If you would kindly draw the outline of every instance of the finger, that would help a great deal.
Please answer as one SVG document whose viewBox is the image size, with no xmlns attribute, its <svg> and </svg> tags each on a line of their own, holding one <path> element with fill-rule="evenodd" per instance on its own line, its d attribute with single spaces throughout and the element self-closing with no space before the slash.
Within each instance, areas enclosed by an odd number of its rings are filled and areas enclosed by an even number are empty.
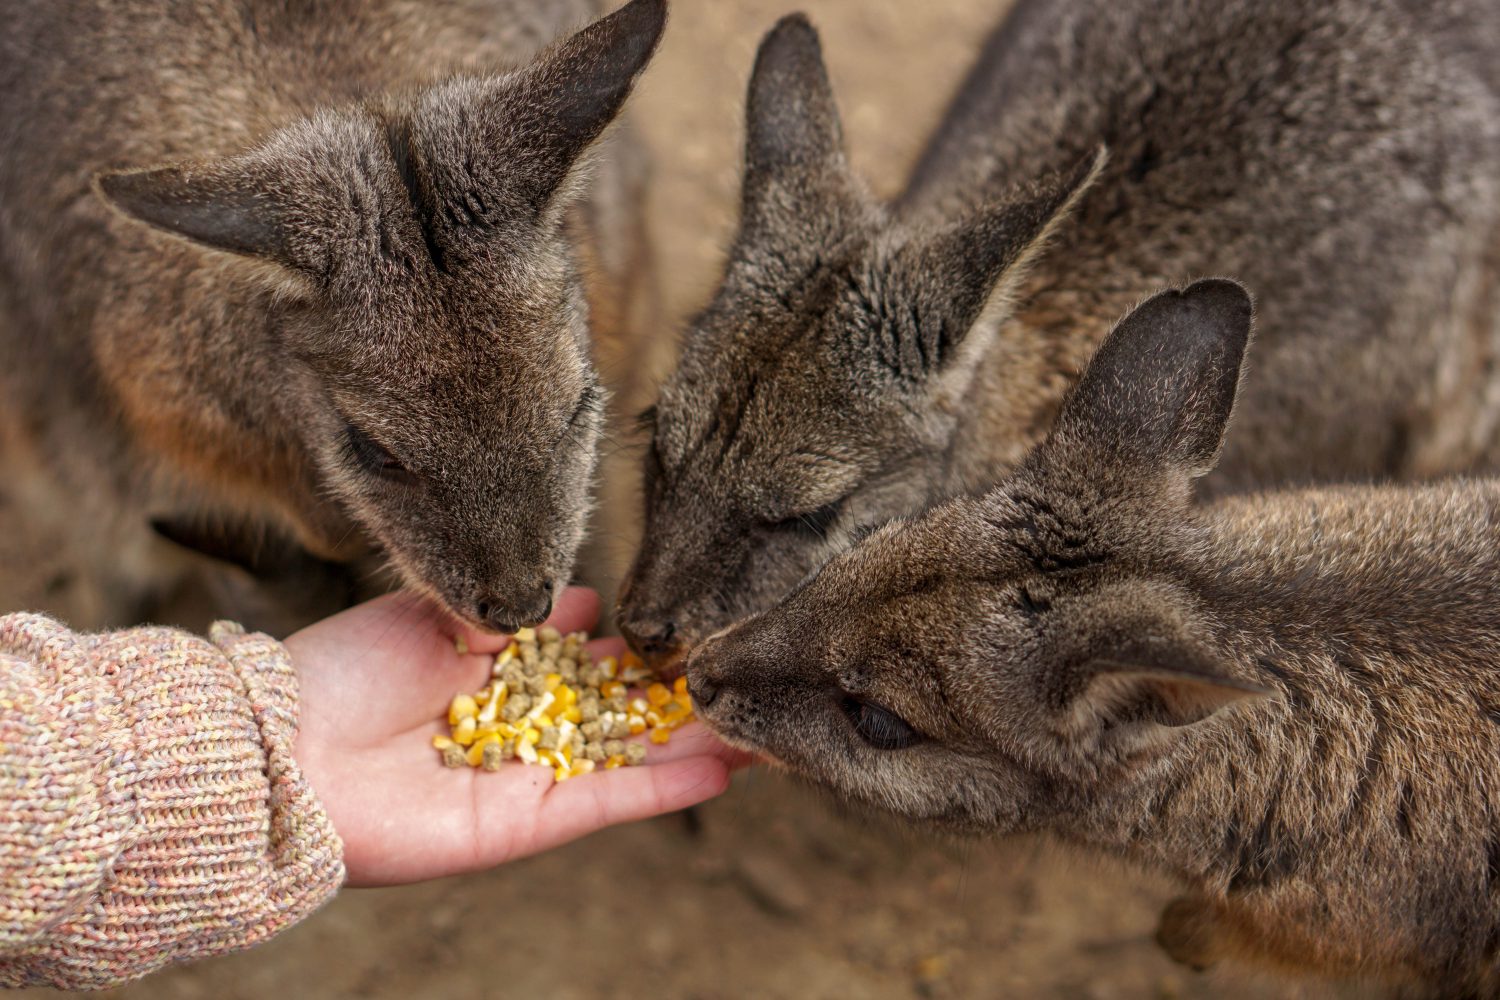
<svg viewBox="0 0 1500 1000">
<path fill-rule="evenodd" d="M 599 596 L 594 590 L 584 587 L 568 587 L 561 594 L 547 623 L 565 634 L 578 631 L 591 631 L 596 625 L 600 616 L 601 602 Z"/>
<path fill-rule="evenodd" d="M 687 808 L 721 794 L 728 786 L 730 771 L 718 757 L 697 756 L 648 767 L 626 767 L 584 775 L 550 787 L 540 805 L 534 842 L 527 846 L 527 853 L 544 850 L 613 825 L 639 820 Z"/>
</svg>

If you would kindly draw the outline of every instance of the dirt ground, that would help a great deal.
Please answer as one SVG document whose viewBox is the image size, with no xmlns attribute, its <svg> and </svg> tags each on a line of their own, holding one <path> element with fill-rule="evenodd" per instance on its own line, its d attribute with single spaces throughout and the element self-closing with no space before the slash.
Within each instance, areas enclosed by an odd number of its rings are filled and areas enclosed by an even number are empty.
<svg viewBox="0 0 1500 1000">
<path fill-rule="evenodd" d="M 659 998 L 663 1000 L 754 998 L 1056 997 L 1061 998 L 1257 998 L 1370 994 L 1249 978 L 1240 971 L 1198 975 L 1171 965 L 1150 942 L 1156 915 L 1171 892 L 1145 877 L 1095 865 L 1027 841 L 992 844 L 934 842 L 873 817 L 847 814 L 779 775 L 758 771 L 741 776 L 727 795 L 696 813 L 606 832 L 565 849 L 475 877 L 398 890 L 350 891 L 306 924 L 252 952 L 169 972 L 112 995 L 133 1000 L 395 998 Z M 678 318 L 701 302 L 713 281 L 734 211 L 743 87 L 757 40 L 793 0 L 676 0 L 667 40 L 633 107 L 657 161 L 652 210 L 670 314 Z M 1009 0 L 803 0 L 819 27 L 844 112 L 853 161 L 881 192 L 893 192 L 981 39 Z"/>
</svg>

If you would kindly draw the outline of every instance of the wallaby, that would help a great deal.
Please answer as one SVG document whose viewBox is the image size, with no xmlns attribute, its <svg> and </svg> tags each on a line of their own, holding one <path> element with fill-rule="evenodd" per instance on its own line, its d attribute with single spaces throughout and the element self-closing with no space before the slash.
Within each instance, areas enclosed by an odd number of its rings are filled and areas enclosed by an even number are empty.
<svg viewBox="0 0 1500 1000">
<path fill-rule="evenodd" d="M 1261 295 L 1260 351 L 1233 442 L 1210 486 L 1216 492 L 1277 483 L 1425 476 L 1489 465 L 1500 442 L 1500 6 L 1488 0 L 1067 0 L 1021 0 L 986 46 L 899 200 L 881 205 L 850 171 L 816 33 L 801 16 L 786 18 L 763 41 L 749 85 L 742 213 L 719 290 L 686 332 L 679 364 L 645 422 L 655 431 L 646 463 L 646 532 L 620 606 L 621 625 L 638 649 L 664 663 L 729 621 L 770 605 L 866 527 L 995 482 L 1049 428 L 1062 394 L 1114 320 L 1156 288 L 1218 272 L 1242 278 Z"/>
<path fill-rule="evenodd" d="M 615 118 L 663 32 L 666 0 L 636 0 L 540 53 L 562 28 L 591 14 L 588 0 L 476 0 L 415 5 L 397 0 L 232 0 L 84 2 L 10 3 L 0 57 L 0 381 L 0 439 L 10 531 L 44 533 L 50 545 L 68 547 L 82 568 L 47 578 L 99 593 L 80 617 L 119 618 L 175 562 L 148 524 L 169 525 L 168 535 L 269 536 L 273 552 L 295 539 L 309 564 L 352 559 L 372 543 L 408 583 L 478 626 L 507 630 L 541 621 L 570 571 L 583 528 L 605 396 L 591 353 L 626 354 L 618 327 L 590 345 L 588 296 L 603 294 L 615 325 L 629 308 L 638 228 L 639 162 L 624 146 L 589 178 L 590 150 Z M 0 566 L 0 606 L 52 601 L 46 586 L 24 590 L 27 565 Z M 598 274 L 588 290 L 580 275 L 585 264 Z"/>
<path fill-rule="evenodd" d="M 1148 865 L 1181 880 L 1191 894 L 1167 909 L 1158 937 L 1176 958 L 1200 966 L 1234 955 L 1332 974 L 1374 974 L 1493 996 L 1500 984 L 1500 485 L 1492 481 L 1413 486 L 1335 486 L 1230 498 L 1200 507 L 1192 483 L 1214 467 L 1235 399 L 1252 318 L 1249 297 L 1236 283 L 1215 278 L 1147 300 L 1110 333 L 1065 403 L 1052 433 L 990 494 L 952 499 L 916 518 L 887 525 L 836 558 L 774 609 L 714 636 L 687 658 L 687 676 L 700 716 L 722 735 L 846 795 L 917 820 L 975 832 L 1048 831 L 1067 842 Z"/>
</svg>

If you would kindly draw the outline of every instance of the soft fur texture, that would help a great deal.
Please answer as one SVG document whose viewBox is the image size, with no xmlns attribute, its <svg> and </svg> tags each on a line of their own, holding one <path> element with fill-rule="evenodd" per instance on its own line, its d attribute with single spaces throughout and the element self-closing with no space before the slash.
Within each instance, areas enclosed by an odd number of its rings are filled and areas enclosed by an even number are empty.
<svg viewBox="0 0 1500 1000">
<path fill-rule="evenodd" d="M 988 495 L 953 499 L 914 519 L 889 525 L 835 559 L 776 608 L 709 639 L 687 661 L 700 716 L 723 735 L 849 797 L 927 823 L 973 832 L 1049 831 L 1065 841 L 1167 872 L 1190 891 L 1165 913 L 1158 938 L 1176 959 L 1201 967 L 1228 955 L 1326 975 L 1354 974 L 1425 983 L 1443 996 L 1496 994 L 1500 976 L 1500 484 L 1474 481 L 1410 487 L 1343 486 L 1247 496 L 1199 506 L 1192 481 L 1212 468 L 1234 402 L 1250 326 L 1250 300 L 1233 282 L 1206 281 L 1152 298 L 1114 329 L 1063 406 L 1055 431 Z"/>
<path fill-rule="evenodd" d="M 850 172 L 815 32 L 800 16 L 782 21 L 763 43 L 749 92 L 742 220 L 719 290 L 686 333 L 679 367 L 661 388 L 646 476 L 646 532 L 619 615 L 638 648 L 663 662 L 734 618 L 767 607 L 868 527 L 997 480 L 1047 431 L 1063 393 L 1114 320 L 1160 285 L 1223 272 L 1246 281 L 1260 299 L 1260 344 L 1233 441 L 1207 488 L 1219 492 L 1287 482 L 1423 476 L 1492 466 L 1500 441 L 1500 69 L 1500 6 L 1488 0 L 1021 0 L 990 41 L 898 202 L 879 204 Z"/>
<path fill-rule="evenodd" d="M 665 0 L 638 0 L 538 54 L 538 49 L 592 13 L 587 1 L 463 0 L 418 5 L 395 0 L 196 0 L 14 4 L 0 46 L 0 398 L 1 511 L 69 553 L 40 580 L 19 558 L 0 573 L 4 606 L 44 606 L 81 625 L 129 616 L 179 569 L 162 535 L 291 580 L 361 556 L 372 543 L 403 579 L 476 624 L 502 629 L 540 621 L 569 575 L 584 525 L 606 392 L 595 373 L 579 257 L 594 268 L 615 320 L 625 315 L 635 228 L 628 150 L 589 175 L 589 151 L 620 110 L 664 28 Z"/>
</svg>

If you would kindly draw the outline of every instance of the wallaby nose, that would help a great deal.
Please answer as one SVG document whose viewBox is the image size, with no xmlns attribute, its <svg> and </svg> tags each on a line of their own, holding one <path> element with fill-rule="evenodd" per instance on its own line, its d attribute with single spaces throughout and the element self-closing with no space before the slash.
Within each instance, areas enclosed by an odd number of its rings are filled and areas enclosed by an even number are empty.
<svg viewBox="0 0 1500 1000">
<path fill-rule="evenodd" d="M 720 687 L 700 672 L 690 672 L 688 685 L 689 693 L 695 706 L 703 708 L 711 707 L 718 696 Z"/>
<path fill-rule="evenodd" d="M 649 619 L 633 619 L 620 622 L 620 630 L 631 647 L 642 657 L 651 662 L 666 658 L 677 651 L 678 645 L 675 641 L 678 631 L 676 623 L 671 620 Z"/>
<path fill-rule="evenodd" d="M 476 617 L 490 630 L 502 633 L 513 633 L 524 627 L 534 627 L 543 623 L 551 613 L 553 603 L 553 581 L 546 580 L 528 602 L 517 602 L 505 601 L 494 595 L 480 598 L 475 605 Z"/>
<path fill-rule="evenodd" d="M 715 668 L 719 646 L 717 642 L 711 640 L 705 644 L 699 645 L 689 654 L 683 671 L 688 680 L 688 690 L 694 707 L 703 712 L 706 721 L 709 717 L 709 712 L 721 694 L 722 684 L 714 675 L 718 672 Z"/>
</svg>

